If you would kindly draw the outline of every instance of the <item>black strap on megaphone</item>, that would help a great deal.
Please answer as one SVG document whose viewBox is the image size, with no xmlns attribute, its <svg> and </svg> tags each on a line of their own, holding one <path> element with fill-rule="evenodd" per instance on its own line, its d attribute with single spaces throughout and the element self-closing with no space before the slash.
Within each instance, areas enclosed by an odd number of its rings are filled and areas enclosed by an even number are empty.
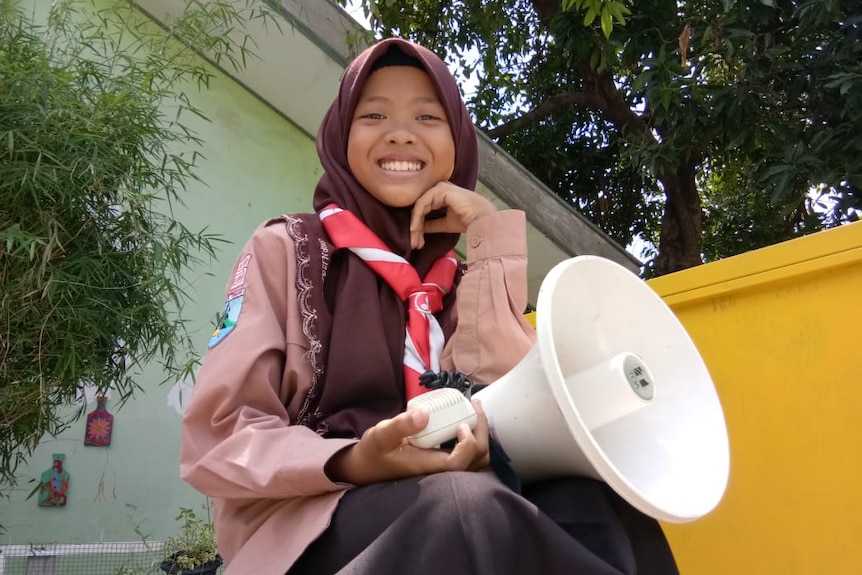
<svg viewBox="0 0 862 575">
<path fill-rule="evenodd" d="M 473 393 L 487 387 L 483 385 L 474 385 L 469 377 L 459 371 L 446 371 L 436 372 L 428 370 L 421 374 L 419 379 L 421 385 L 430 389 L 437 389 L 450 387 L 458 390 L 470 399 Z M 490 466 L 501 482 L 513 491 L 519 494 L 521 493 L 521 483 L 510 464 L 510 459 L 491 430 L 489 437 L 489 450 Z M 457 440 L 453 440 L 441 445 L 441 449 L 449 449 L 453 448 Z"/>
</svg>

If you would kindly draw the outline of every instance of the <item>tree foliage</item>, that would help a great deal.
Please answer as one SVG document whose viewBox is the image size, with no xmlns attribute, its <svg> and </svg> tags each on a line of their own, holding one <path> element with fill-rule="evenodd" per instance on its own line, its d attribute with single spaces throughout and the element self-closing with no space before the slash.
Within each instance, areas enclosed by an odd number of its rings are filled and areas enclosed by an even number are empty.
<svg viewBox="0 0 862 575">
<path fill-rule="evenodd" d="M 0 483 L 14 484 L 15 469 L 46 433 L 57 434 L 70 423 L 66 409 L 81 384 L 91 384 L 103 392 L 111 387 L 123 402 L 139 389 L 136 378 L 143 363 L 160 360 L 166 380 L 190 371 L 192 346 L 182 315 L 186 271 L 214 254 L 219 239 L 203 230 L 189 230 L 173 215 L 195 173 L 199 140 L 185 119 L 202 113 L 189 100 L 189 90 L 207 87 L 211 69 L 194 51 L 206 52 L 226 65 L 241 66 L 248 52 L 244 38 L 225 33 L 267 13 L 251 3 L 239 7 L 226 0 L 188 3 L 185 13 L 164 30 L 142 15 L 130 0 L 116 0 L 99 5 L 69 0 L 56 0 L 42 24 L 15 2 L 0 0 L 0 227 Z"/>
<path fill-rule="evenodd" d="M 858 0 L 710 0 L 698 2 L 683 0 L 365 0 L 363 4 L 377 34 L 409 37 L 435 50 L 461 72 L 461 82 L 478 126 L 554 190 L 624 246 L 639 235 L 658 247 L 647 274 L 667 273 L 856 219 L 862 204 L 859 191 L 862 184 L 862 2 Z"/>
</svg>

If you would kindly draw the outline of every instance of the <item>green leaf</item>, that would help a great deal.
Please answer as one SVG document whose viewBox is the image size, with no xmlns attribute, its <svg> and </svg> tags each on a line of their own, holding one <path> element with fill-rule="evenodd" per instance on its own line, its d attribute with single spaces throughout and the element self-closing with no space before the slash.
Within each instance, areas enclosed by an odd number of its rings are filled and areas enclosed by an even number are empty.
<svg viewBox="0 0 862 575">
<path fill-rule="evenodd" d="M 644 72 L 634 77 L 632 84 L 632 88 L 634 92 L 640 92 L 642 91 L 650 76 L 647 72 Z"/>
<path fill-rule="evenodd" d="M 661 105 L 666 111 L 670 109 L 671 100 L 673 95 L 671 89 L 666 88 L 661 91 L 660 97 L 660 101 Z"/>
<path fill-rule="evenodd" d="M 380 3 L 376 0 L 369 0 L 369 11 L 371 16 L 374 20 L 381 21 L 381 16 Z"/>
<path fill-rule="evenodd" d="M 609 38 L 613 30 L 613 18 L 612 14 L 608 9 L 603 9 L 601 16 L 601 27 L 604 34 L 606 38 Z"/>
<path fill-rule="evenodd" d="M 622 4 L 617 2 L 609 2 L 606 6 L 607 10 L 611 12 L 615 20 L 624 26 L 626 22 L 626 16 L 631 14 L 630 10 Z"/>
</svg>

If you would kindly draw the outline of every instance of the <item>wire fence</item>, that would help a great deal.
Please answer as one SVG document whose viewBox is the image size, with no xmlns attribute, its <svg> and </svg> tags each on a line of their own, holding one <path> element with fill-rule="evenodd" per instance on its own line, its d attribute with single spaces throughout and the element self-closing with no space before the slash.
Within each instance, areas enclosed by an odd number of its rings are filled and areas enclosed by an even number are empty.
<svg viewBox="0 0 862 575">
<path fill-rule="evenodd" d="M 81 544 L 30 545 L 0 545 L 0 575 L 164 575 L 159 566 L 163 557 L 162 549 L 163 542 L 120 542 Z"/>
</svg>

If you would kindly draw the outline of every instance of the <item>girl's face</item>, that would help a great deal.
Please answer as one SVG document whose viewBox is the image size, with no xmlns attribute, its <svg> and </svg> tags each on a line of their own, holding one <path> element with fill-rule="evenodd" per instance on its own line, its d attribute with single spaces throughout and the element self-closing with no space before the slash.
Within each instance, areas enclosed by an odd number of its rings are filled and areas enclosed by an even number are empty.
<svg viewBox="0 0 862 575">
<path fill-rule="evenodd" d="M 424 71 L 409 66 L 388 66 L 375 71 L 368 77 L 355 110 L 349 133 L 347 151 L 348 164 L 357 181 L 374 197 L 390 207 L 407 207 L 413 205 L 420 196 L 436 184 L 451 178 L 455 162 L 455 145 L 446 114 L 429 77 Z"/>
</svg>

